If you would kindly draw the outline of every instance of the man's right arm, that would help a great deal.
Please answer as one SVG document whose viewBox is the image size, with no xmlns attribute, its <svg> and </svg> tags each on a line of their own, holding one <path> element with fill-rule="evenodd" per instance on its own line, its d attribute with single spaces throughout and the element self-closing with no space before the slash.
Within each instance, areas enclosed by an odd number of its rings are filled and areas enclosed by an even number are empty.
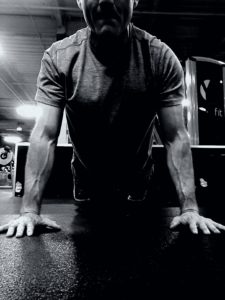
<svg viewBox="0 0 225 300">
<path fill-rule="evenodd" d="M 36 122 L 30 138 L 30 146 L 28 152 L 25 170 L 25 185 L 20 217 L 0 227 L 0 231 L 7 231 L 7 236 L 13 236 L 15 232 L 17 237 L 21 236 L 25 233 L 28 235 L 32 235 L 36 225 L 43 225 L 55 228 L 60 228 L 55 222 L 40 216 L 40 212 L 43 193 L 51 172 L 54 160 L 54 155 L 62 120 L 63 110 L 60 108 L 39 103 L 38 105 L 41 109 L 41 113 Z"/>
<path fill-rule="evenodd" d="M 61 123 L 62 117 L 62 110 L 56 107 L 43 104 L 38 104 L 42 112 L 36 123 L 31 135 L 29 148 L 25 170 L 25 184 L 23 200 L 21 211 L 21 213 L 34 212 L 39 214 L 40 210 L 41 202 L 45 186 L 51 172 L 54 160 L 54 154 Z"/>
</svg>

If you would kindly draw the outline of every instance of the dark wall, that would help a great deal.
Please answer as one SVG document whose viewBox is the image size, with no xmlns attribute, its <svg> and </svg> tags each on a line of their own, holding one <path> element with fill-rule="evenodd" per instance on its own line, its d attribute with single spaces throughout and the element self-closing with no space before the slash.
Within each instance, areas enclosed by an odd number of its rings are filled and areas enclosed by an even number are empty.
<svg viewBox="0 0 225 300">
<path fill-rule="evenodd" d="M 195 175 L 196 193 L 200 206 L 221 204 L 224 198 L 224 187 L 225 153 L 225 147 L 192 147 L 193 160 L 194 164 Z M 72 147 L 70 146 L 64 147 L 59 145 L 56 150 L 56 157 L 52 172 L 44 194 L 46 197 L 63 198 L 73 198 L 73 185 L 71 167 Z M 153 146 L 153 158 L 155 166 L 152 187 L 152 197 L 154 198 L 163 205 L 172 206 L 178 206 L 179 204 L 173 184 L 170 178 L 166 164 L 165 151 L 163 147 Z M 28 146 L 20 145 L 17 152 L 15 175 L 15 182 L 18 181 L 24 184 L 24 169 Z M 23 194 L 23 190 L 17 195 L 20 196 Z"/>
<path fill-rule="evenodd" d="M 49 180 L 46 187 L 44 195 L 47 197 L 57 197 L 72 198 L 73 183 L 72 182 L 72 174 L 70 166 L 72 155 L 72 147 L 68 146 L 59 146 L 56 148 L 55 161 L 53 167 Z M 18 196 L 22 196 L 23 194 L 24 181 L 25 165 L 28 148 L 28 145 L 18 145 L 17 152 L 15 171 L 15 185 L 17 181 L 18 182 L 22 183 L 22 188 L 21 192 L 16 194 Z"/>
</svg>

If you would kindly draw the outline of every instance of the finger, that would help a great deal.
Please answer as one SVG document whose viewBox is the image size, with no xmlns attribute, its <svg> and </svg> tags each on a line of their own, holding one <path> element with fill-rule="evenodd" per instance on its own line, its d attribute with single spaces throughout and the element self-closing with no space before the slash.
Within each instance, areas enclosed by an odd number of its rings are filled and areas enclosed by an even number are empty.
<svg viewBox="0 0 225 300">
<path fill-rule="evenodd" d="M 179 218 L 175 217 L 172 221 L 170 225 L 170 228 L 173 229 L 177 227 L 179 224 L 180 226 L 180 223 Z"/>
<path fill-rule="evenodd" d="M 0 226 L 0 232 L 3 232 L 7 230 L 9 226 L 9 224 L 4 225 Z"/>
<path fill-rule="evenodd" d="M 205 222 L 201 221 L 200 223 L 199 221 L 199 227 L 202 231 L 204 234 L 210 234 L 210 231 L 206 225 Z"/>
<path fill-rule="evenodd" d="M 42 225 L 43 225 L 57 229 L 61 229 L 61 227 L 54 221 L 47 218 L 42 218 Z"/>
<path fill-rule="evenodd" d="M 221 231 L 217 228 L 216 227 L 211 221 L 208 221 L 207 224 L 207 228 L 208 226 L 209 230 L 216 234 L 219 234 L 220 232 Z"/>
<path fill-rule="evenodd" d="M 22 237 L 24 233 L 25 228 L 25 224 L 21 223 L 20 222 L 17 228 L 16 235 L 17 239 L 18 237 Z"/>
<path fill-rule="evenodd" d="M 190 229 L 193 234 L 198 234 L 198 230 L 196 222 L 191 222 L 190 221 L 189 226 Z"/>
<path fill-rule="evenodd" d="M 213 220 L 213 224 L 214 224 L 216 228 L 223 230 L 225 230 L 225 226 L 221 224 L 214 221 Z"/>
<path fill-rule="evenodd" d="M 10 225 L 8 228 L 8 230 L 6 234 L 6 237 L 10 237 L 14 235 L 15 230 L 16 226 L 14 226 Z"/>
<path fill-rule="evenodd" d="M 27 225 L 27 236 L 32 236 L 34 232 L 34 224 L 31 222 L 30 221 Z"/>
</svg>

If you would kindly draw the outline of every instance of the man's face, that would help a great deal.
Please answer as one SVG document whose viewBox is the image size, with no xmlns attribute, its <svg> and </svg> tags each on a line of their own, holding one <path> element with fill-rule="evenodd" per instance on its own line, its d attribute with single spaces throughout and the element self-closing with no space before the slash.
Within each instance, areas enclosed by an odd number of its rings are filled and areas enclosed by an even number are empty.
<svg viewBox="0 0 225 300">
<path fill-rule="evenodd" d="M 82 9 L 85 20 L 87 24 L 91 29 L 94 32 L 99 36 L 110 35 L 115 37 L 121 35 L 126 29 L 132 17 L 133 12 L 133 8 L 138 4 L 138 0 L 77 0 L 78 5 Z"/>
</svg>

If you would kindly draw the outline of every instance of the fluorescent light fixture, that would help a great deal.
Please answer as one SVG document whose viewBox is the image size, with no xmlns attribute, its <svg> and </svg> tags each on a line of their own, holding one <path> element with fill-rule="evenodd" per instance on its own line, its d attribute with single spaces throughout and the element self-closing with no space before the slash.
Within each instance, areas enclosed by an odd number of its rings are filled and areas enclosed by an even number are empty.
<svg viewBox="0 0 225 300">
<path fill-rule="evenodd" d="M 22 105 L 18 107 L 17 106 L 16 110 L 18 114 L 24 118 L 29 119 L 33 119 L 37 118 L 40 114 L 41 113 L 41 109 L 38 106 L 34 105 Z"/>
<path fill-rule="evenodd" d="M 22 142 L 22 138 L 18 136 L 12 136 L 14 135 L 10 136 L 5 136 L 4 139 L 5 142 L 10 143 L 16 144 L 17 143 Z"/>
</svg>

